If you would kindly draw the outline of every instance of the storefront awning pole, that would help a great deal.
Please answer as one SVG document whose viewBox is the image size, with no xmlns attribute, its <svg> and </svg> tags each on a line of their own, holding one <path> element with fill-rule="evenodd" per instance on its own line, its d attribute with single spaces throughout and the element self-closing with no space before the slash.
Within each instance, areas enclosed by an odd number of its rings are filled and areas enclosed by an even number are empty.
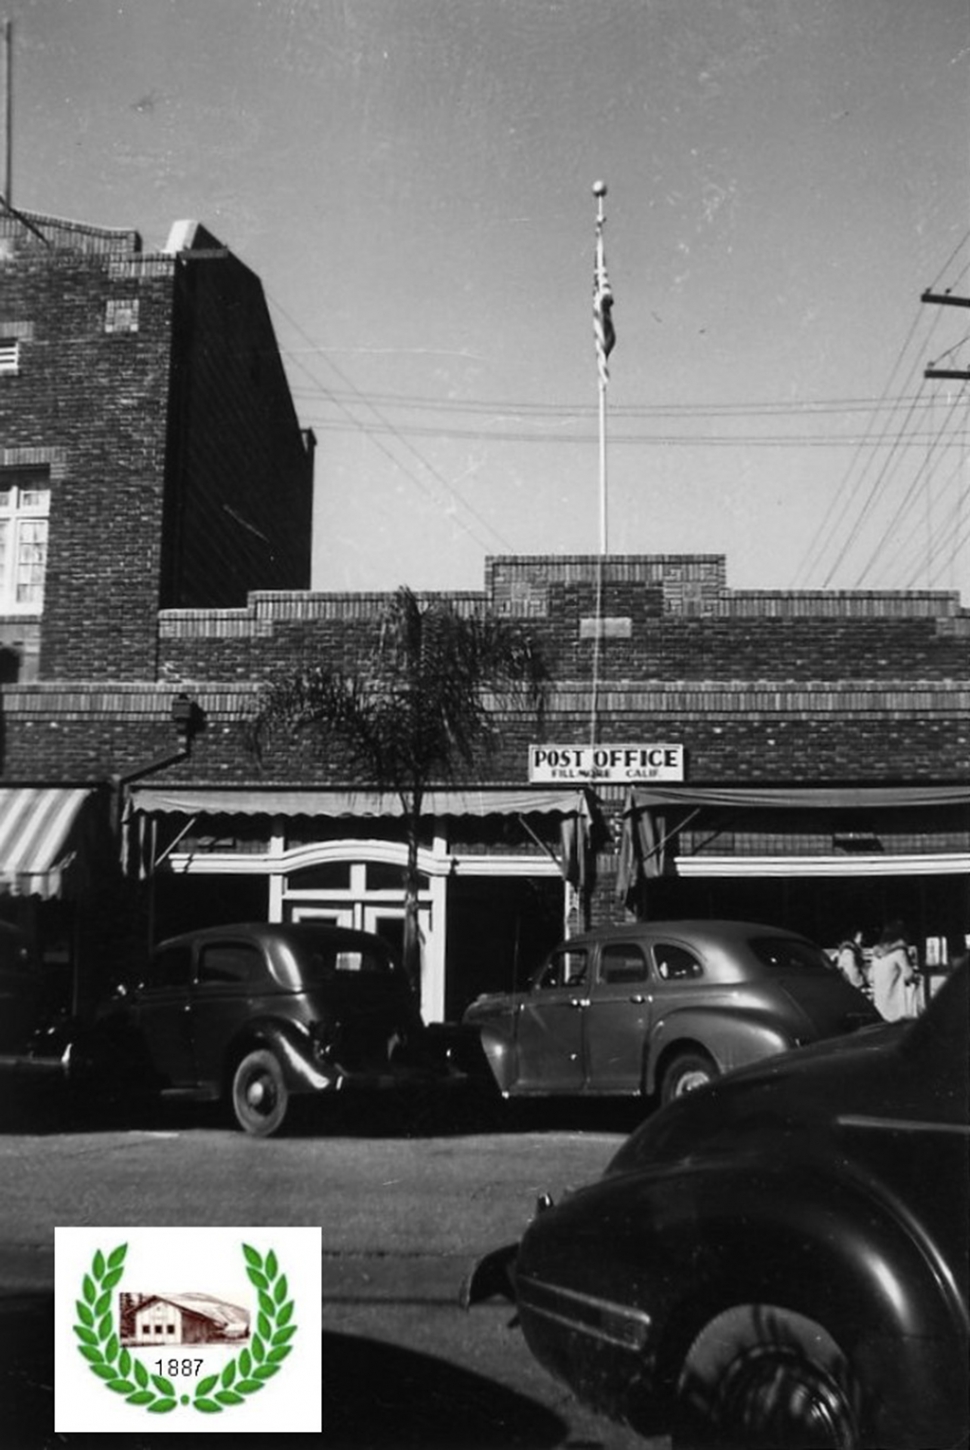
<svg viewBox="0 0 970 1450">
<path fill-rule="evenodd" d="M 519 815 L 517 819 L 519 823 L 537 846 L 545 852 L 556 864 L 559 868 L 559 860 L 555 853 L 547 842 L 542 841 L 529 825 L 523 816 Z"/>
</svg>

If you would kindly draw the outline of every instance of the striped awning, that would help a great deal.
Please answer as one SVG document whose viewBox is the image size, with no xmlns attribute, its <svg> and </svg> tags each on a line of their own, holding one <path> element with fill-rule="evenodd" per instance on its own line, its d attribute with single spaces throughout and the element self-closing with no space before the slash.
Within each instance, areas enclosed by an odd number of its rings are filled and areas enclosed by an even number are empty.
<svg viewBox="0 0 970 1450">
<path fill-rule="evenodd" d="M 0 789 L 0 892 L 15 895 L 36 895 L 46 899 L 61 894 L 63 875 L 76 854 L 69 840 L 81 809 L 91 794 L 87 788 L 47 788 L 18 787 Z"/>
</svg>

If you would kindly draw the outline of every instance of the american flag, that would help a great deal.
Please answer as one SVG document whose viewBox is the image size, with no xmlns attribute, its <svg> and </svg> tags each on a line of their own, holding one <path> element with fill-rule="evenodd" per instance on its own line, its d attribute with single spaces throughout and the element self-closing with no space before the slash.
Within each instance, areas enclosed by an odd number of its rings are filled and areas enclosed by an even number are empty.
<svg viewBox="0 0 970 1450">
<path fill-rule="evenodd" d="M 615 344 L 615 332 L 612 320 L 613 297 L 606 269 L 602 232 L 599 227 L 597 233 L 593 294 L 594 333 L 600 381 L 604 386 L 609 379 L 607 360 Z"/>
</svg>

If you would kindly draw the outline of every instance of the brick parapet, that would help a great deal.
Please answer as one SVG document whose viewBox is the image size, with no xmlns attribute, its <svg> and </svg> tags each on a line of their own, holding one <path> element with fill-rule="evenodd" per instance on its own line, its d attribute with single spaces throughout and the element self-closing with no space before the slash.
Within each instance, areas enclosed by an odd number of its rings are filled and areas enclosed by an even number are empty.
<svg viewBox="0 0 970 1450">
<path fill-rule="evenodd" d="M 820 681 L 795 689 L 772 682 L 737 682 L 701 685 L 669 682 L 597 697 L 600 738 L 618 742 L 662 739 L 686 744 L 691 781 L 769 783 L 894 780 L 957 782 L 970 778 L 970 685 L 941 682 Z M 166 770 L 162 778 L 184 784 L 342 784 L 350 777 L 337 752 L 308 737 L 270 743 L 259 766 L 248 744 L 247 725 L 256 705 L 258 686 L 250 681 L 183 679 L 164 684 L 48 684 L 2 686 L 3 776 L 7 779 L 103 778 L 135 768 L 177 745 L 170 709 L 175 695 L 184 689 L 205 713 L 206 729 L 193 740 L 191 759 Z M 593 698 L 588 684 L 558 684 L 549 694 L 542 731 L 529 711 L 494 710 L 495 748 L 472 778 L 495 785 L 525 782 L 529 745 L 538 740 L 565 742 L 588 739 Z"/>
</svg>

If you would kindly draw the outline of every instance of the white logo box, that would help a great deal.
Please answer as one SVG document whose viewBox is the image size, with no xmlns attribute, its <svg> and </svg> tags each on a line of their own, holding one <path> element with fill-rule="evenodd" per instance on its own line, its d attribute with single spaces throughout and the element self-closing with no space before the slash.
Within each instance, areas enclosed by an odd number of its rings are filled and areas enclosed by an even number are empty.
<svg viewBox="0 0 970 1450">
<path fill-rule="evenodd" d="M 322 1433 L 322 1245 L 320 1228 L 272 1227 L 83 1227 L 55 1228 L 55 1432 L 60 1433 L 195 1434 Z"/>
</svg>

